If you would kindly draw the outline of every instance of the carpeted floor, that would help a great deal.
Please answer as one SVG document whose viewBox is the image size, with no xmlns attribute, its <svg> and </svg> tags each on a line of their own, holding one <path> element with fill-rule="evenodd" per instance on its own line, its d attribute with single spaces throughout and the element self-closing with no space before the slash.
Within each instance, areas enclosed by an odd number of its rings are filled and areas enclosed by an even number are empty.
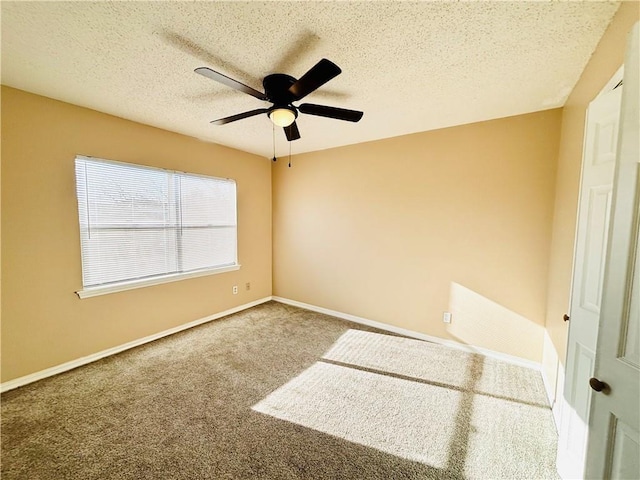
<svg viewBox="0 0 640 480">
<path fill-rule="evenodd" d="M 556 435 L 538 372 L 429 343 L 390 335 L 330 317 L 274 302 L 268 303 L 7 393 L 2 395 L 2 479 L 423 479 L 438 478 L 455 479 L 557 479 L 554 462 Z"/>
</svg>

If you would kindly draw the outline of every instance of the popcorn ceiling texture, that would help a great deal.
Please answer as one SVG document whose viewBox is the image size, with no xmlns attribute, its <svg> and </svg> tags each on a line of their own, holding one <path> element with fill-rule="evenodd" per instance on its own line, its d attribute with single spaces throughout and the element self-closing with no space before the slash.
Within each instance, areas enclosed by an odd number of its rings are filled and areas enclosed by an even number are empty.
<svg viewBox="0 0 640 480">
<path fill-rule="evenodd" d="M 303 101 L 365 111 L 364 119 L 355 124 L 300 114 L 298 122 L 302 138 L 292 144 L 293 154 L 553 108 L 563 105 L 618 7 L 620 2 L 397 2 L 2 2 L 2 84 L 268 157 L 272 151 L 272 127 L 265 114 L 222 126 L 212 126 L 210 120 L 269 105 L 192 72 L 196 67 L 207 66 L 262 91 L 262 77 L 275 72 L 286 73 L 298 78 L 324 56 L 338 64 L 344 72 Z M 277 131 L 276 138 L 279 154 L 289 153 L 283 132 Z"/>
</svg>

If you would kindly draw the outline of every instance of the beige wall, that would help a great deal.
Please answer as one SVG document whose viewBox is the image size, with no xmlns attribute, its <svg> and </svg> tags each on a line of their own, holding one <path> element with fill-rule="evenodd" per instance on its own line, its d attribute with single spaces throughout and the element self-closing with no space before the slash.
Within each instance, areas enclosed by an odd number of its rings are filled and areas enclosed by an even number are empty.
<svg viewBox="0 0 640 480">
<path fill-rule="evenodd" d="M 581 166 L 585 116 L 588 105 L 598 94 L 623 63 L 627 40 L 627 34 L 631 29 L 632 25 L 640 19 L 640 3 L 633 1 L 622 4 L 601 40 L 564 107 L 558 163 L 558 167 L 548 287 L 548 298 L 546 310 L 546 329 L 548 337 L 545 343 L 544 360 L 545 373 L 551 384 L 555 385 L 558 366 L 562 369 L 565 362 L 568 324 L 562 320 L 562 316 L 569 311 L 569 306 L 574 240 Z M 559 383 L 558 390 L 563 387 Z"/>
<path fill-rule="evenodd" d="M 300 155 L 293 158 L 293 169 L 278 161 L 273 173 L 274 295 L 440 337 L 495 350 L 535 361 L 541 360 L 547 286 L 549 251 L 561 109 L 547 111 Z M 453 312 L 453 323 L 447 326 L 441 321 L 444 310 Z"/>
<path fill-rule="evenodd" d="M 266 159 L 9 88 L 2 87 L 2 382 L 6 381 L 137 339 L 271 295 L 271 164 Z M 239 271 L 204 277 L 80 300 L 73 292 L 82 287 L 79 238 L 74 173 L 74 156 L 80 154 L 236 179 L 238 192 Z M 251 281 L 251 290 L 232 295 L 232 285 L 242 285 Z"/>
</svg>

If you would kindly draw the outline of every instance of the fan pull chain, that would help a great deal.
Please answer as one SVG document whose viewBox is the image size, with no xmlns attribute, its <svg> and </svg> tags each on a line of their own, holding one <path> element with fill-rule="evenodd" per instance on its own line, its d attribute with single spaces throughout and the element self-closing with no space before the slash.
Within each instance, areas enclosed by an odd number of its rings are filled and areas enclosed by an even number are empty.
<svg viewBox="0 0 640 480">
<path fill-rule="evenodd" d="M 272 124 L 273 142 L 273 156 L 272 161 L 276 163 L 277 159 L 275 155 L 275 125 Z"/>
<path fill-rule="evenodd" d="M 290 169 L 292 165 L 291 164 L 291 140 L 289 143 L 289 162 L 288 166 Z"/>
</svg>

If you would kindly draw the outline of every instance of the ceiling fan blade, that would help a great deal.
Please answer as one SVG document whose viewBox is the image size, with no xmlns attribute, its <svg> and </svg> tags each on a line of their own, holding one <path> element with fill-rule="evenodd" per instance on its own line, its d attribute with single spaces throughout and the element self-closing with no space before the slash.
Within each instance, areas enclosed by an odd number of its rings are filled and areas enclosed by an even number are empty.
<svg viewBox="0 0 640 480">
<path fill-rule="evenodd" d="M 211 121 L 210 123 L 217 125 L 222 125 L 253 116 L 263 113 L 269 112 L 267 108 L 263 108 L 261 109 L 257 109 L 226 117 Z"/>
<path fill-rule="evenodd" d="M 291 125 L 287 127 L 283 127 L 286 136 L 288 141 L 290 142 L 301 138 L 300 135 L 296 122 L 294 121 Z"/>
<path fill-rule="evenodd" d="M 298 107 L 298 109 L 301 113 L 319 116 L 353 122 L 357 122 L 363 117 L 363 112 L 358 111 L 314 104 L 303 104 Z"/>
<path fill-rule="evenodd" d="M 307 72 L 289 88 L 289 92 L 292 94 L 294 101 L 301 99 L 341 73 L 341 69 L 332 62 L 326 59 L 321 59 L 318 63 Z"/>
<path fill-rule="evenodd" d="M 249 94 L 261 100 L 267 100 L 267 99 L 265 94 L 254 89 L 207 67 L 200 67 L 195 69 L 195 73 L 199 74 L 216 81 L 236 90 Z"/>
<path fill-rule="evenodd" d="M 168 29 L 161 29 L 158 33 L 161 38 L 166 42 L 176 48 L 208 65 L 214 65 L 236 78 L 254 78 L 251 74 L 241 69 L 237 66 L 227 61 L 193 40 Z"/>
</svg>

